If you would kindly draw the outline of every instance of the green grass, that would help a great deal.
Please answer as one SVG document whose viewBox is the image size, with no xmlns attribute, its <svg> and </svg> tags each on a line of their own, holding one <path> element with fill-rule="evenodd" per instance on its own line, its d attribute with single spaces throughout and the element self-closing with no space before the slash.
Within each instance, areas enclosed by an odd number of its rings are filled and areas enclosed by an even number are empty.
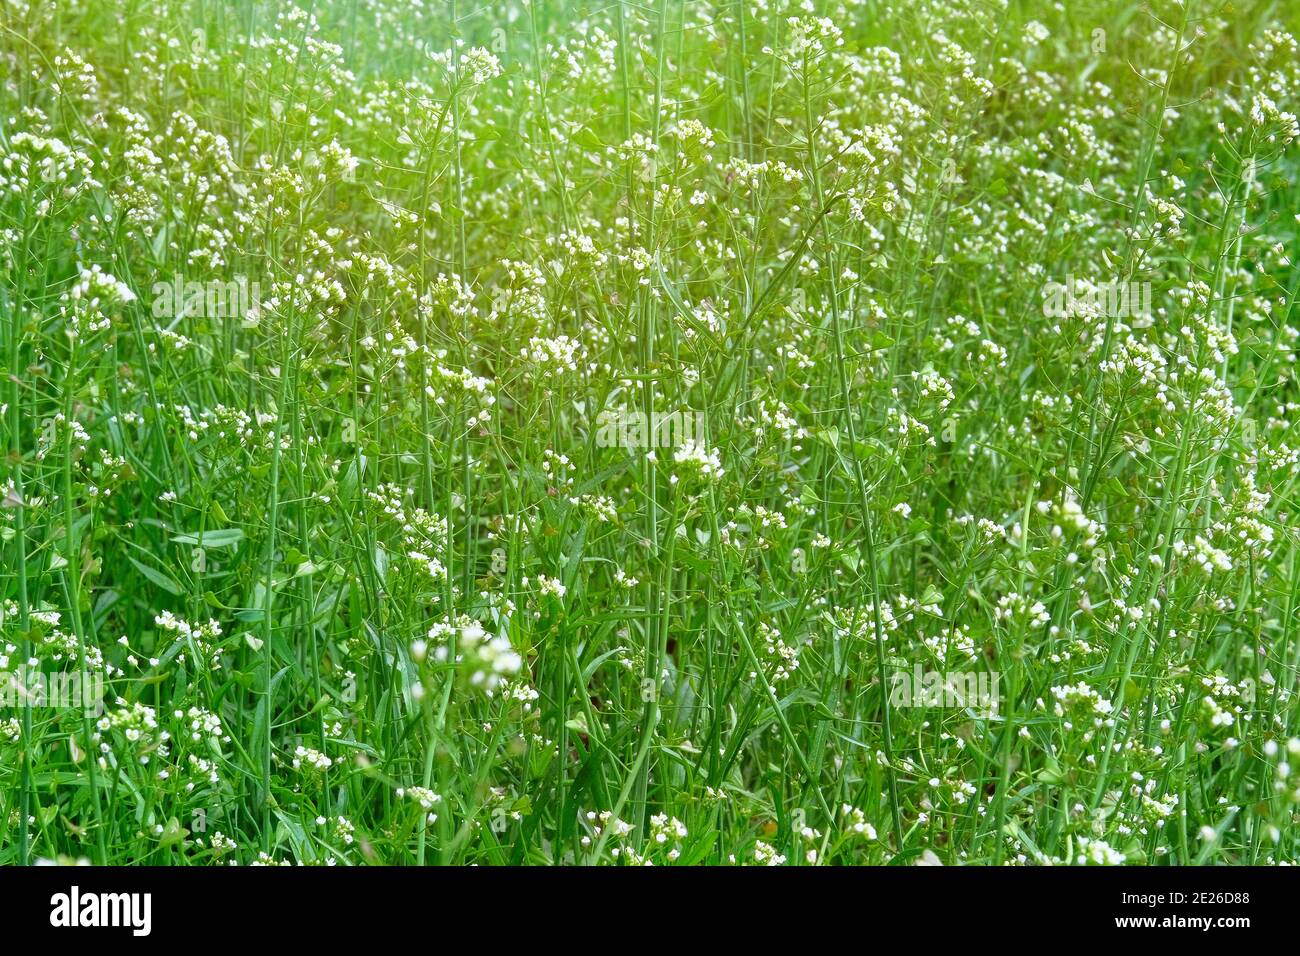
<svg viewBox="0 0 1300 956">
<path fill-rule="evenodd" d="M 110 864 L 1295 863 L 1300 785 L 1296 622 L 1300 595 L 1294 366 L 1300 61 L 1286 4 L 956 3 L 709 2 L 426 4 L 381 0 L 290 3 L 0 0 L 0 675 L 64 675 L 105 689 L 102 714 L 10 693 L 0 711 L 0 864 L 75 859 Z M 926 696 L 915 675 L 942 674 L 992 696 Z M 679 430 L 661 447 L 609 437 L 666 420 Z M 1110 285 L 1149 294 L 1149 311 L 1091 294 Z"/>
</svg>

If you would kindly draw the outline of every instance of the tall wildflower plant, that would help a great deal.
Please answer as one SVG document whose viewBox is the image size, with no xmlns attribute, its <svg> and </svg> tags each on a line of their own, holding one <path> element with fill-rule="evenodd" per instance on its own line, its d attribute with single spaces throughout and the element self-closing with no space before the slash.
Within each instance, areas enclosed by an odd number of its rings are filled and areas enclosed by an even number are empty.
<svg viewBox="0 0 1300 956">
<path fill-rule="evenodd" d="M 1287 5 L 1093 2 L 1054 8 L 992 0 L 446 4 L 157 0 L 0 2 L 0 863 L 305 864 L 1019 864 L 1296 863 L 1300 779 L 1296 389 L 1294 379 L 1300 52 Z"/>
</svg>

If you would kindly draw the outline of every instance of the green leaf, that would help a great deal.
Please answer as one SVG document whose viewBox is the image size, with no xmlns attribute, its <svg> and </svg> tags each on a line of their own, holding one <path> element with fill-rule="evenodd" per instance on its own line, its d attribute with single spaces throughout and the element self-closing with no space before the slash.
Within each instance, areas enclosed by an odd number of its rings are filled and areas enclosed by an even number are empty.
<svg viewBox="0 0 1300 956">
<path fill-rule="evenodd" d="M 185 593 L 185 589 L 171 577 L 163 572 L 134 559 L 128 555 L 127 558 L 145 578 L 155 585 L 176 596 L 180 596 Z"/>
<path fill-rule="evenodd" d="M 1126 681 L 1124 691 L 1125 702 L 1129 705 L 1133 705 L 1139 703 L 1143 698 L 1142 688 L 1131 678 Z"/>
<path fill-rule="evenodd" d="M 919 602 L 923 605 L 927 605 L 936 604 L 942 606 L 944 599 L 942 594 L 934 584 L 928 584 Z"/>
<path fill-rule="evenodd" d="M 839 443 L 839 432 L 838 428 L 834 426 L 814 430 L 814 433 L 816 437 L 833 448 L 838 449 Z"/>
<path fill-rule="evenodd" d="M 208 530 L 192 534 L 188 533 L 174 535 L 171 540 L 175 543 L 208 548 L 216 548 L 233 547 L 244 538 L 244 532 L 240 529 L 228 529 Z"/>
<path fill-rule="evenodd" d="M 1057 761 L 1052 757 L 1048 756 L 1046 759 L 1046 766 L 1037 773 L 1035 779 L 1040 782 L 1052 785 L 1059 785 L 1065 782 L 1066 778 Z"/>
<path fill-rule="evenodd" d="M 166 823 L 162 834 L 160 838 L 160 847 L 165 848 L 181 842 L 187 837 L 190 832 L 181 826 L 178 819 L 173 816 Z"/>
<path fill-rule="evenodd" d="M 575 717 L 565 722 L 565 727 L 570 730 L 583 735 L 588 735 L 589 731 L 584 714 L 580 713 Z"/>
<path fill-rule="evenodd" d="M 511 806 L 510 811 L 527 815 L 531 813 L 533 809 L 529 795 L 523 794 L 517 798 Z"/>
</svg>

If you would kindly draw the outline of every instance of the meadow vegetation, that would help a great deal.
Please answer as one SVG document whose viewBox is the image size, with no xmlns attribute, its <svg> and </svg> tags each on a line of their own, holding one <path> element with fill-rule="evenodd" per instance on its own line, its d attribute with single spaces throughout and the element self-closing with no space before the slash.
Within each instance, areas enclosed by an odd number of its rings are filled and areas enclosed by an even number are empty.
<svg viewBox="0 0 1300 956">
<path fill-rule="evenodd" d="M 1266 0 L 1032 3 L 1003 0 L 680 0 L 460 3 L 425 0 L 0 0 L 0 678 L 0 863 L 219 864 L 1112 864 L 1296 862 L 1300 780 L 1296 384 L 1298 9 Z"/>
</svg>

